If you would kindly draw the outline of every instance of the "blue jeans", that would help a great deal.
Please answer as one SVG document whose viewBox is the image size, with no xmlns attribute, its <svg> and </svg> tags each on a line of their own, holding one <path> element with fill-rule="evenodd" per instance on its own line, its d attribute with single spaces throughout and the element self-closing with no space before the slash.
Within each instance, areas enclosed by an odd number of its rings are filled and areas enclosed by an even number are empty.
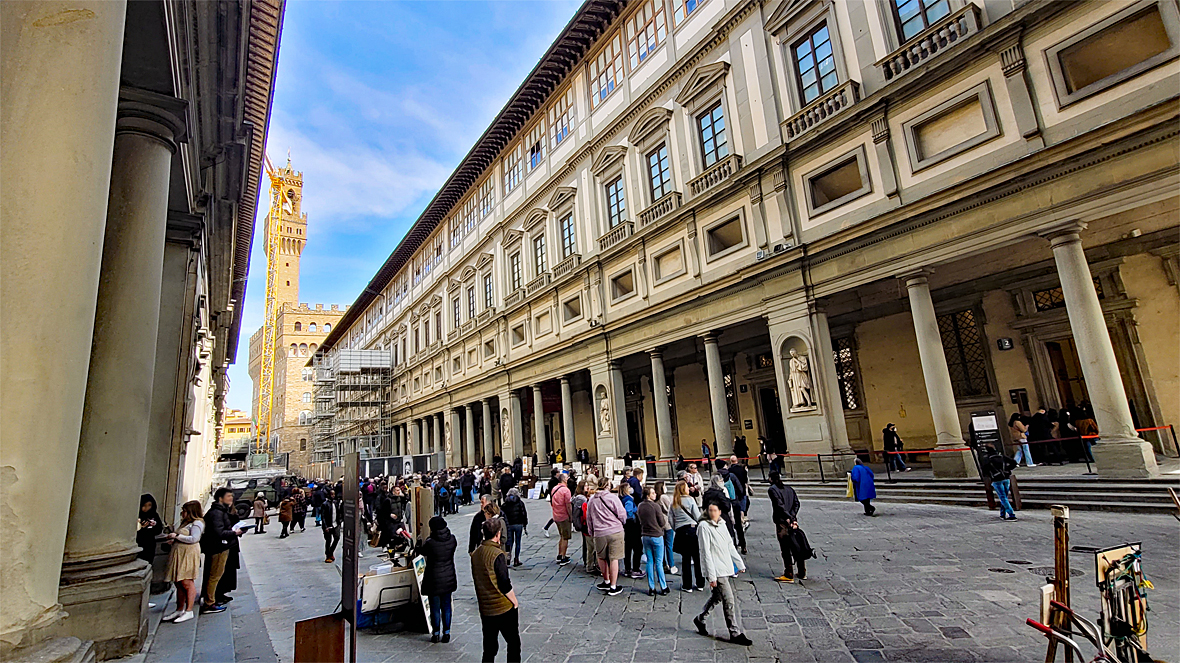
<svg viewBox="0 0 1180 663">
<path fill-rule="evenodd" d="M 523 535 L 524 525 L 516 524 L 518 525 L 508 525 L 507 531 L 508 535 L 508 540 L 506 548 L 506 552 L 513 552 L 513 546 L 515 545 L 514 559 L 519 559 Z"/>
<path fill-rule="evenodd" d="M 674 567 L 675 565 L 673 554 L 673 545 L 675 537 L 675 530 L 670 529 L 665 531 L 664 538 L 665 547 L 664 556 L 665 566 Z"/>
<path fill-rule="evenodd" d="M 1010 484 L 1010 480 L 996 481 L 992 483 L 992 488 L 1000 502 L 1001 516 L 1008 516 L 1015 517 L 1015 513 L 1009 501 Z"/>
<path fill-rule="evenodd" d="M 450 633 L 452 614 L 452 594 L 449 593 L 444 595 L 433 595 L 429 596 L 432 626 L 432 634 L 438 635 Z"/>
<path fill-rule="evenodd" d="M 663 565 L 665 542 L 665 537 L 642 536 L 642 540 L 644 552 L 646 556 L 646 569 L 649 589 L 655 589 L 657 574 L 659 582 L 659 589 L 664 590 L 667 586 Z"/>
<path fill-rule="evenodd" d="M 906 467 L 901 454 L 888 454 L 888 460 L 890 464 L 890 468 L 895 471 L 904 471 Z"/>
<path fill-rule="evenodd" d="M 1018 466 L 1023 458 L 1025 465 L 1030 467 L 1034 465 L 1032 461 L 1030 449 L 1028 443 L 1023 443 L 1018 446 L 1013 459 Z"/>
</svg>

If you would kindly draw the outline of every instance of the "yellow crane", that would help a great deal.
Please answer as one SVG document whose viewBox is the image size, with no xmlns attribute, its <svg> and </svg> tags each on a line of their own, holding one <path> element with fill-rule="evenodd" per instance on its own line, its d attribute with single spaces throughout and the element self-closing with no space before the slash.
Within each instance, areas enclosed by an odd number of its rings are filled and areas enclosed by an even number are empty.
<svg viewBox="0 0 1180 663">
<path fill-rule="evenodd" d="M 261 453 L 265 450 L 272 454 L 274 449 L 269 449 L 274 400 L 274 374 L 275 370 L 278 311 L 275 292 L 277 285 L 277 268 L 281 227 L 283 177 L 280 172 L 274 168 L 268 157 L 265 157 L 265 168 L 270 181 L 271 206 L 265 222 L 264 250 L 267 260 L 267 268 L 263 338 L 260 375 L 259 408 L 259 419 L 256 423 L 257 433 L 255 453 Z"/>
</svg>

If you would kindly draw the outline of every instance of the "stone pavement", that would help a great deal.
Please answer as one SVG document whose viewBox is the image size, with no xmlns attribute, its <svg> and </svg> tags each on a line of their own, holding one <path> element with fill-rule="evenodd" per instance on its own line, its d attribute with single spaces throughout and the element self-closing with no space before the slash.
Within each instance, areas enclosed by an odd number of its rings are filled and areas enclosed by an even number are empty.
<svg viewBox="0 0 1180 663">
<path fill-rule="evenodd" d="M 865 518 L 855 502 L 804 501 L 799 518 L 819 556 L 808 565 L 808 580 L 796 585 L 780 585 L 770 579 L 782 569 L 764 494 L 760 489 L 751 506 L 749 573 L 739 576 L 738 591 L 746 633 L 756 643 L 749 649 L 695 634 L 691 621 L 705 603 L 705 593 L 680 593 L 679 577 L 670 577 L 671 595 L 648 598 L 646 580 L 623 580 L 624 595 L 604 597 L 578 564 L 555 566 L 556 528 L 548 540 L 541 531 L 550 511 L 546 502 L 529 502 L 530 524 L 522 556 L 523 566 L 511 572 L 522 604 L 521 627 L 525 660 L 576 663 L 747 661 L 809 662 L 814 661 L 1043 661 L 1045 640 L 1023 622 L 1037 613 L 1037 589 L 1045 579 L 1029 569 L 1053 565 L 1051 516 L 1045 511 L 1026 511 L 1017 522 L 1000 522 L 994 512 L 969 508 L 913 504 L 881 504 L 876 518 Z M 293 621 L 334 611 L 339 601 L 339 570 L 323 562 L 321 533 L 311 529 L 280 541 L 276 529 L 265 535 L 247 535 L 243 544 L 261 611 L 281 661 L 293 659 Z M 1073 545 L 1106 546 L 1128 541 L 1143 541 L 1146 572 L 1153 583 L 1149 644 L 1155 656 L 1180 661 L 1180 528 L 1171 516 L 1073 512 L 1070 537 Z M 480 627 L 467 557 L 459 553 L 456 558 L 460 589 L 455 595 L 451 644 L 430 644 L 427 635 L 408 632 L 358 635 L 361 661 L 479 661 Z M 1091 556 L 1073 553 L 1073 598 L 1083 615 L 1098 614 Z M 449 519 L 463 551 L 473 506 Z M 719 608 L 710 622 L 710 633 L 726 632 Z M 579 560 L 579 546 L 571 546 L 571 556 Z"/>
</svg>

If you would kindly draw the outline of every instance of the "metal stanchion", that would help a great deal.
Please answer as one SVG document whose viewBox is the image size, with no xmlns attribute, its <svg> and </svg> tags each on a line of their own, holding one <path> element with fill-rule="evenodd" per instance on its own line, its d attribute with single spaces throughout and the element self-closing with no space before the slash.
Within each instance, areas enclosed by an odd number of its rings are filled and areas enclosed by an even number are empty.
<svg viewBox="0 0 1180 663">
<path fill-rule="evenodd" d="M 887 480 L 892 482 L 891 469 L 891 452 L 883 449 L 883 453 L 886 466 L 887 474 Z"/>
<path fill-rule="evenodd" d="M 821 483 L 826 483 L 826 479 L 824 473 L 822 462 L 822 454 L 818 454 L 816 455 L 818 463 L 821 480 Z"/>
</svg>

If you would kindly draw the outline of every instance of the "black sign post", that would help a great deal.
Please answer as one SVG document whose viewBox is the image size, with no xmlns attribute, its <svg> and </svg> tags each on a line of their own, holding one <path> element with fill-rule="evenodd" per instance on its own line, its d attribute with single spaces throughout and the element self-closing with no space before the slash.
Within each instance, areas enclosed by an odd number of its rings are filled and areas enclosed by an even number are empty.
<svg viewBox="0 0 1180 663">
<path fill-rule="evenodd" d="M 342 593 L 341 605 L 344 618 L 349 622 L 349 661 L 353 663 L 357 662 L 356 643 L 356 626 L 358 563 L 357 535 L 359 528 L 358 520 L 360 512 L 358 505 L 360 497 L 359 488 L 359 454 L 354 452 L 345 456 L 343 482 L 343 499 L 341 509 L 341 516 L 343 524 L 342 544 L 343 548 Z"/>
</svg>

